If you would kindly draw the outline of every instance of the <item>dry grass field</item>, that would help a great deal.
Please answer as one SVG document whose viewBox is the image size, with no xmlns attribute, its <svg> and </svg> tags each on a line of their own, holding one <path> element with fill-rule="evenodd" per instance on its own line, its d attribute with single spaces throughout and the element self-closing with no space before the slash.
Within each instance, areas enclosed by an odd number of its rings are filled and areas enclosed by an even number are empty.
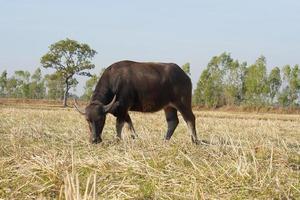
<svg viewBox="0 0 300 200">
<path fill-rule="evenodd" d="M 167 126 L 162 112 L 150 114 L 130 113 L 138 135 L 138 139 L 132 140 L 128 130 L 124 129 L 122 142 L 115 139 L 115 120 L 112 116 L 108 116 L 103 134 L 103 143 L 96 145 L 88 144 L 88 128 L 84 118 L 71 108 L 63 109 L 58 107 L 40 106 L 36 109 L 34 105 L 24 106 L 0 105 L 0 199 L 272 199 L 300 199 L 300 115 L 259 114 L 203 111 L 196 111 L 198 137 L 211 141 L 212 145 L 193 145 L 188 135 L 186 125 L 180 115 L 180 123 L 176 130 L 172 139 L 168 142 L 162 141 Z"/>
</svg>

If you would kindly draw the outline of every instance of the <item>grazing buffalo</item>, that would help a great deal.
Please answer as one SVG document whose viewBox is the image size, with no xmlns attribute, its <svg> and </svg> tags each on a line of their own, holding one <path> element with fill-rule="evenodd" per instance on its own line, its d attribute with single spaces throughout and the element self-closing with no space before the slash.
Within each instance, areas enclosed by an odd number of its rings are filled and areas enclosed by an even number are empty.
<svg viewBox="0 0 300 200">
<path fill-rule="evenodd" d="M 84 111 L 80 110 L 75 100 L 75 108 L 82 114 L 84 114 L 90 128 L 91 134 L 90 138 L 92 143 L 98 143 L 102 141 L 101 134 L 104 126 L 107 112 L 113 114 L 116 118 L 116 126 L 117 136 L 121 139 L 121 133 L 124 123 L 128 123 L 133 139 L 136 135 L 130 116 L 127 111 L 154 112 L 164 109 L 165 114 L 168 127 L 165 137 L 166 141 L 170 139 L 179 122 L 177 115 L 177 110 L 181 113 L 188 126 L 192 138 L 192 142 L 197 143 L 197 138 L 195 124 L 195 117 L 192 111 L 191 105 L 192 87 L 191 80 L 186 74 L 178 65 L 171 63 L 161 63 L 124 61 L 120 61 L 111 65 L 105 70 L 97 84 L 92 96 L 89 104 Z"/>
</svg>

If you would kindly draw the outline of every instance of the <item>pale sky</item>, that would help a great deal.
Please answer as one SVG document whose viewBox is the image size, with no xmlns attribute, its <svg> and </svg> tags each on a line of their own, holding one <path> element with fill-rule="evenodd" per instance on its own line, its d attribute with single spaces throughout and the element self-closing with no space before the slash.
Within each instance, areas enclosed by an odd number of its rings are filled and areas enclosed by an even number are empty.
<svg viewBox="0 0 300 200">
<path fill-rule="evenodd" d="M 261 55 L 266 56 L 269 67 L 300 63 L 300 0 L 254 0 L 250 1 L 234 0 L 188 0 L 184 1 L 174 0 L 153 0 L 149 1 L 135 0 L 87 1 L 29 0 L 0 0 L 0 72 L 7 69 L 10 75 L 16 70 L 27 70 L 31 72 L 38 67 L 41 56 L 46 53 L 50 44 L 62 39 L 69 38 L 88 44 L 98 52 L 93 61 L 96 66 L 95 72 L 99 72 L 102 67 L 106 67 L 115 62 L 123 59 L 139 61 L 172 62 L 182 65 L 188 61 L 191 65 L 191 70 L 194 87 L 202 71 L 212 56 L 218 55 L 225 51 L 231 53 L 233 58 L 252 63 Z M 80 83 L 76 92 L 81 95 L 86 78 L 80 78 Z M 46 69 L 42 69 L 44 73 L 51 73 Z"/>
</svg>

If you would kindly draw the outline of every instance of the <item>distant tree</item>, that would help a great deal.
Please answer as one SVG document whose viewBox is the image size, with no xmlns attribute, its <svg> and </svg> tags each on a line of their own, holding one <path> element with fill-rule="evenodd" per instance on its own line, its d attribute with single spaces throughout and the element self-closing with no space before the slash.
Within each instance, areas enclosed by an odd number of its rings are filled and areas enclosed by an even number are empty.
<svg viewBox="0 0 300 200">
<path fill-rule="evenodd" d="M 222 103 L 222 71 L 219 66 L 219 58 L 220 57 L 216 56 L 211 59 L 211 60 L 207 66 L 207 68 L 203 71 L 197 84 L 197 86 L 194 92 L 194 103 L 199 104 L 204 104 L 205 106 L 212 107 L 216 107 L 221 105 Z"/>
<path fill-rule="evenodd" d="M 44 80 L 42 76 L 41 69 L 39 68 L 38 67 L 34 73 L 33 73 L 31 77 L 31 81 L 29 87 L 30 94 L 30 98 L 39 99 L 41 99 L 45 97 L 46 88 L 45 87 Z"/>
<path fill-rule="evenodd" d="M 52 99 L 58 99 L 62 100 L 64 95 L 64 81 L 62 76 L 58 73 L 53 73 L 55 74 L 49 74 L 45 76 L 45 82 L 47 95 L 47 98 Z"/>
<path fill-rule="evenodd" d="M 0 97 L 5 97 L 7 92 L 6 89 L 7 91 L 7 72 L 8 71 L 4 70 L 1 75 L 0 78 Z"/>
<path fill-rule="evenodd" d="M 29 95 L 29 82 L 30 74 L 28 71 L 18 70 L 19 71 L 15 71 L 12 77 L 8 78 L 6 83 L 7 97 L 20 98 L 27 98 Z"/>
<path fill-rule="evenodd" d="M 273 102 L 274 104 L 274 99 L 276 95 L 278 95 L 279 90 L 282 83 L 280 72 L 280 69 L 277 67 L 276 67 L 272 69 L 270 73 L 268 78 L 269 86 L 270 87 L 269 92 L 272 104 Z"/>
<path fill-rule="evenodd" d="M 213 57 L 208 64 L 206 68 L 202 73 L 198 82 L 195 90 L 193 99 L 194 103 L 199 104 L 203 104 L 209 107 L 214 107 L 221 106 L 227 104 L 237 104 L 242 101 L 243 95 L 243 81 L 246 67 L 246 63 L 240 64 L 238 60 L 234 61 L 228 53 L 222 53 L 221 55 Z"/>
<path fill-rule="evenodd" d="M 41 82 L 43 78 L 42 75 L 40 67 L 39 69 L 38 67 L 32 75 L 31 78 L 32 81 L 37 82 Z"/>
<path fill-rule="evenodd" d="M 81 99 L 88 100 L 90 99 L 93 92 L 95 88 L 95 86 L 98 80 L 98 76 L 94 74 L 86 81 L 84 89 L 85 89 L 84 93 L 81 97 Z"/>
<path fill-rule="evenodd" d="M 244 80 L 246 69 L 247 63 L 245 62 L 241 63 L 240 64 L 238 60 L 235 60 L 231 59 L 230 55 L 224 55 L 226 60 L 223 71 L 223 80 L 222 82 L 224 86 L 223 91 L 226 105 L 239 105 L 244 99 Z"/>
<path fill-rule="evenodd" d="M 41 63 L 43 67 L 48 68 L 54 68 L 62 77 L 64 81 L 64 94 L 63 105 L 67 107 L 67 100 L 70 89 L 72 85 L 77 85 L 78 83 L 74 76 L 75 75 L 91 76 L 89 72 L 83 70 L 90 70 L 96 66 L 90 62 L 93 57 L 96 53 L 96 51 L 92 49 L 86 44 L 81 44 L 74 40 L 69 39 L 65 39 L 57 42 L 53 44 L 49 47 L 50 51 L 41 58 Z"/>
<path fill-rule="evenodd" d="M 208 78 L 209 77 L 207 69 L 204 69 L 201 74 L 196 86 L 195 91 L 194 89 L 193 100 L 193 104 L 200 105 L 205 105 L 205 101 L 204 92 L 205 94 L 204 90 L 207 88 L 205 84 L 207 82 L 205 82 Z"/>
<path fill-rule="evenodd" d="M 190 63 L 188 62 L 186 63 L 181 67 L 184 72 L 188 75 L 190 76 L 191 75 L 190 70 Z"/>
<path fill-rule="evenodd" d="M 30 72 L 21 70 L 17 70 L 19 71 L 15 71 L 14 76 L 14 77 L 17 81 L 16 96 L 22 98 L 29 98 L 30 96 L 30 91 L 29 87 L 30 83 Z"/>
<path fill-rule="evenodd" d="M 283 80 L 285 81 L 285 85 L 286 85 L 282 95 L 287 94 L 287 97 L 288 105 L 295 105 L 299 102 L 297 102 L 299 96 L 300 86 L 300 70 L 298 65 L 295 65 L 293 68 L 288 65 L 286 65 L 283 69 Z"/>
<path fill-rule="evenodd" d="M 247 68 L 245 76 L 245 94 L 246 102 L 251 104 L 254 105 L 258 105 L 265 104 L 267 101 L 267 95 L 269 92 L 268 79 L 266 67 L 266 60 L 264 56 L 260 56 L 254 64 Z"/>
<path fill-rule="evenodd" d="M 37 69 L 31 77 L 30 72 L 26 71 L 20 70 L 15 71 L 12 77 L 8 78 L 7 76 L 7 72 L 5 70 L 0 77 L 0 96 L 10 97 L 17 98 L 43 98 L 45 93 L 45 90 L 43 80 L 40 69 Z"/>
<path fill-rule="evenodd" d="M 90 99 L 95 88 L 98 81 L 102 75 L 105 69 L 106 68 L 102 68 L 98 77 L 96 74 L 94 74 L 86 81 L 84 94 L 81 97 L 81 99 L 87 100 L 91 100 Z"/>
<path fill-rule="evenodd" d="M 291 100 L 292 98 L 292 103 L 296 105 L 297 104 L 299 103 L 300 84 L 300 72 L 299 65 L 295 65 L 292 71 L 291 85 L 290 83 L 291 86 L 292 96 Z"/>
<path fill-rule="evenodd" d="M 290 105 L 289 96 L 289 91 L 288 87 L 286 87 L 279 93 L 278 97 L 278 101 L 279 105 L 284 106 L 282 107 L 286 107 Z"/>
<path fill-rule="evenodd" d="M 15 97 L 13 98 L 21 97 L 21 92 L 19 86 L 18 81 L 14 76 L 12 77 L 7 79 L 6 88 L 7 93 L 6 96 L 9 97 Z"/>
<path fill-rule="evenodd" d="M 217 107 L 220 103 L 220 92 L 221 88 L 218 86 L 221 86 L 217 84 L 220 79 L 218 78 L 218 74 L 213 72 L 210 72 L 209 69 L 205 69 L 202 73 L 199 80 L 197 84 L 197 86 L 194 92 L 194 103 L 204 105 L 208 107 Z"/>
</svg>

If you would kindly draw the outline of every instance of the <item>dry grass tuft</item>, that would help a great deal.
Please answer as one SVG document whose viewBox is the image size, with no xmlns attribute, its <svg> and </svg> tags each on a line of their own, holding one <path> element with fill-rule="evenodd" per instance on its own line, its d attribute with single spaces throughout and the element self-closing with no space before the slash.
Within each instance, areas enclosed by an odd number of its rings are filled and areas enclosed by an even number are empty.
<svg viewBox="0 0 300 200">
<path fill-rule="evenodd" d="M 300 199 L 300 115 L 253 114 L 224 112 L 196 111 L 198 135 L 214 144 L 198 146 L 191 144 L 185 125 L 180 115 L 180 123 L 171 141 L 163 142 L 163 136 L 166 130 L 166 124 L 163 113 L 148 114 L 130 113 L 139 137 L 135 140 L 130 139 L 128 130 L 123 131 L 124 140 L 120 141 L 115 140 L 115 119 L 109 115 L 103 134 L 103 143 L 94 146 L 88 143 L 87 125 L 83 118 L 72 109 L 32 109 L 28 106 L 24 108 L 1 106 L 0 114 L 0 198 L 7 199 L 114 199 L 251 199 L 268 199 L 272 198 L 283 199 Z"/>
</svg>

